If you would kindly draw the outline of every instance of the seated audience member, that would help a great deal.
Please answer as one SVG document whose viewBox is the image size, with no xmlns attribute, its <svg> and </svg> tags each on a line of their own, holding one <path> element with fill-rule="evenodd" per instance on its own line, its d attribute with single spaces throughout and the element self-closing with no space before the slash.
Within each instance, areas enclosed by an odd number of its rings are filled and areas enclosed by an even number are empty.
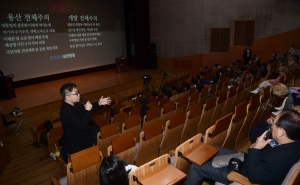
<svg viewBox="0 0 300 185">
<path fill-rule="evenodd" d="M 243 54 L 243 60 L 247 62 L 249 61 L 252 55 L 252 52 L 249 45 L 248 45 L 244 51 Z"/>
<path fill-rule="evenodd" d="M 266 77 L 267 73 L 268 75 L 267 63 L 262 63 L 261 66 L 261 77 Z"/>
<path fill-rule="evenodd" d="M 298 55 L 294 55 L 292 59 L 289 63 L 287 67 L 288 67 L 288 71 L 290 71 L 295 68 L 299 67 L 299 56 Z"/>
<path fill-rule="evenodd" d="M 124 161 L 120 160 L 117 156 L 111 155 L 109 156 L 104 158 L 101 163 L 100 170 L 100 176 L 99 174 L 100 181 L 100 185 L 129 185 L 129 178 L 128 180 L 129 173 L 136 169 L 137 167 L 133 165 L 127 165 Z"/>
<path fill-rule="evenodd" d="M 270 59 L 269 59 L 268 63 L 271 64 L 276 61 L 277 57 L 277 53 L 275 52 L 273 52 Z"/>
<path fill-rule="evenodd" d="M 44 122 L 44 129 L 45 127 L 46 131 L 42 132 L 40 136 L 40 143 L 45 145 L 48 146 L 48 141 L 47 134 L 52 128 L 53 130 L 53 124 L 52 122 L 48 120 L 49 121 Z"/>
<path fill-rule="evenodd" d="M 281 106 L 279 107 L 275 107 L 275 109 L 279 111 L 275 112 L 271 112 L 275 115 L 276 115 L 281 112 L 281 111 L 285 109 L 292 110 L 293 110 L 295 106 L 299 106 L 300 104 L 300 87 L 290 87 L 288 90 L 288 95 L 284 100 Z"/>
<path fill-rule="evenodd" d="M 272 86 L 272 87 L 278 84 L 279 82 L 280 77 L 283 76 L 284 76 L 284 80 L 286 77 L 286 73 L 287 75 L 288 70 L 286 66 L 280 66 L 279 69 L 279 76 L 278 78 L 264 81 L 260 84 L 258 88 L 252 91 L 249 92 L 253 93 L 257 93 L 259 92 L 264 88 L 268 86 Z"/>
<path fill-rule="evenodd" d="M 259 137 L 257 138 L 256 142 L 252 144 L 248 150 L 248 156 L 244 163 L 239 171 L 241 174 L 248 178 L 250 182 L 260 184 L 265 184 L 280 185 L 290 169 L 295 163 L 299 161 L 300 153 L 300 134 L 299 136 L 300 128 L 300 114 L 295 111 L 287 110 L 289 111 L 284 111 L 275 117 L 274 122 L 271 123 L 272 135 L 273 139 L 264 139 L 267 133 L 267 130 Z M 204 178 L 208 178 L 224 184 L 229 184 L 230 182 L 227 178 L 227 176 L 230 171 L 228 167 L 216 168 L 212 167 L 212 159 L 200 166 L 192 164 L 188 173 L 185 183 L 185 185 L 201 185 Z M 235 153 L 235 152 L 229 150 L 221 147 L 218 147 L 220 151 L 217 156 Z M 270 142 L 277 142 L 276 146 L 271 147 Z"/>
</svg>

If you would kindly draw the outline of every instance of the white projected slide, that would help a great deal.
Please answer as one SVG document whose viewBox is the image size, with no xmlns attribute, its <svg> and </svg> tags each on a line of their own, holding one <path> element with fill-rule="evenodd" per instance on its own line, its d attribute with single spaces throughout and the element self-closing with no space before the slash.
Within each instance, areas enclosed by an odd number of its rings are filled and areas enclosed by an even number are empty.
<svg viewBox="0 0 300 185">
<path fill-rule="evenodd" d="M 114 59 L 122 54 L 126 54 L 126 49 L 123 3 L 117 0 L 98 0 L 72 1 L 73 3 L 65 0 L 59 1 L 42 1 L 30 0 L 25 2 L 21 0 L 8 0 L 0 3 L 1 7 L 0 27 L 1 31 L 0 38 L 0 68 L 5 75 L 14 74 L 14 81 L 23 80 L 55 74 L 77 70 L 101 66 L 114 63 Z M 20 4 L 16 7 L 12 3 Z"/>
</svg>

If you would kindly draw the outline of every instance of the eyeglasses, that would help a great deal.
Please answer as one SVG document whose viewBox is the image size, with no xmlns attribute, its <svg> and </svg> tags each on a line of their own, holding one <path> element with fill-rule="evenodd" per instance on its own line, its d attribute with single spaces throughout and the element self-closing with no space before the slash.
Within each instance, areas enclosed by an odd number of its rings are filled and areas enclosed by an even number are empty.
<svg viewBox="0 0 300 185">
<path fill-rule="evenodd" d="M 78 96 L 80 94 L 78 90 L 76 93 L 72 94 L 65 95 L 67 96 L 74 95 Z"/>
</svg>

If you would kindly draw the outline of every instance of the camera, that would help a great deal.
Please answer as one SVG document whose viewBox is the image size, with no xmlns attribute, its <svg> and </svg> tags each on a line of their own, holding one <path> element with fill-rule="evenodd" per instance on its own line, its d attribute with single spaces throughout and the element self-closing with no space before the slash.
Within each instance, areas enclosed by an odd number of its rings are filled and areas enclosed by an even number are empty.
<svg viewBox="0 0 300 185">
<path fill-rule="evenodd" d="M 148 75 L 144 75 L 143 78 L 145 80 L 149 81 L 153 78 L 152 77 Z"/>
</svg>

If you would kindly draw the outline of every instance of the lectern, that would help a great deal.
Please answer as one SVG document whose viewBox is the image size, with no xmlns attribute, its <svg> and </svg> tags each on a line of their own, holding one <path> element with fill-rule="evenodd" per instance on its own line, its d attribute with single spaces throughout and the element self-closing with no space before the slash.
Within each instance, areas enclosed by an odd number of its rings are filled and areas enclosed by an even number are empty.
<svg viewBox="0 0 300 185">
<path fill-rule="evenodd" d="M 127 58 L 123 57 L 119 57 L 115 59 L 116 67 L 116 71 L 117 73 L 126 72 L 128 71 Z"/>
<path fill-rule="evenodd" d="M 13 79 L 14 75 L 8 75 L 10 76 L 5 76 L 4 85 L 4 94 L 5 98 L 10 99 L 16 97 L 13 83 Z"/>
</svg>

